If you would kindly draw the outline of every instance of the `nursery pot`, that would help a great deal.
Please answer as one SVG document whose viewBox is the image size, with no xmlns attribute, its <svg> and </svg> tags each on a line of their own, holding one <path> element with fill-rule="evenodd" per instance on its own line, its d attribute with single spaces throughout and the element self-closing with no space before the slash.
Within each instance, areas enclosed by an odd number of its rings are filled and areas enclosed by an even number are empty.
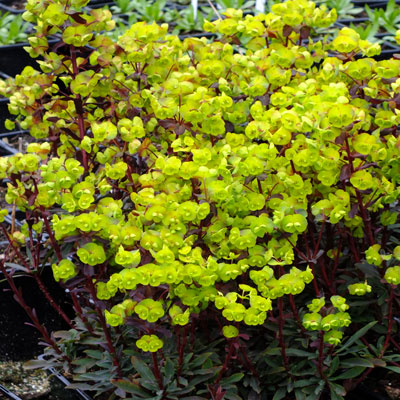
<svg viewBox="0 0 400 400">
<path fill-rule="evenodd" d="M 2 273 L 0 273 L 0 294 L 1 298 L 0 305 L 0 360 L 4 360 L 23 361 L 31 359 L 42 353 L 43 347 L 38 343 L 41 337 L 38 331 L 34 327 L 30 326 L 31 322 L 22 307 L 15 301 L 13 292 L 10 289 L 8 283 Z M 14 276 L 14 280 L 17 287 L 22 289 L 24 299 L 29 306 L 35 310 L 41 323 L 51 332 L 56 330 L 69 329 L 65 322 L 56 312 L 51 306 L 37 285 L 33 277 L 16 272 Z M 50 294 L 55 298 L 59 305 L 73 318 L 72 306 L 68 302 L 68 298 L 65 292 L 54 279 L 50 266 L 44 266 L 41 271 L 41 278 Z M 1 254 L 7 245 L 3 237 L 1 237 Z M 13 262 L 18 263 L 17 259 Z"/>
<path fill-rule="evenodd" d="M 368 18 L 346 18 L 344 19 L 339 19 L 334 25 L 340 28 L 347 26 L 349 26 L 352 24 L 356 26 L 359 24 L 366 23 L 370 21 L 370 19 Z"/>
<path fill-rule="evenodd" d="M 397 46 L 389 42 L 385 42 L 381 44 L 382 51 L 381 49 L 381 54 L 377 56 L 374 56 L 374 59 L 379 60 L 377 61 L 383 60 L 387 60 L 393 58 L 395 54 L 400 54 L 400 48 Z"/>
<path fill-rule="evenodd" d="M 372 0 L 373 1 L 363 0 L 352 0 L 352 3 L 356 6 L 363 6 L 367 5 L 371 8 L 385 8 L 388 2 L 387 0 L 376 1 Z M 395 0 L 395 3 L 398 4 L 400 3 L 400 0 Z"/>
<path fill-rule="evenodd" d="M 14 2 L 6 2 L 2 1 L 1 3 L 0 1 L 0 12 L 4 12 L 2 13 L 8 12 L 14 14 L 22 14 L 24 11 L 25 13 L 25 8 L 18 8 L 12 7 L 12 3 Z"/>
<path fill-rule="evenodd" d="M 9 112 L 8 107 L 9 99 L 7 98 L 0 98 L 0 134 L 8 132 L 4 125 L 7 118 L 8 120 L 11 116 Z"/>
<path fill-rule="evenodd" d="M 31 66 L 36 69 L 39 69 L 39 66 L 35 59 L 30 57 L 30 56 L 24 49 L 24 47 L 29 46 L 29 43 L 19 43 L 10 45 L 0 46 L 0 71 L 10 76 L 14 76 L 22 72 L 25 66 Z M 54 44 L 59 42 L 60 39 L 52 38 L 48 40 L 50 45 Z"/>
</svg>

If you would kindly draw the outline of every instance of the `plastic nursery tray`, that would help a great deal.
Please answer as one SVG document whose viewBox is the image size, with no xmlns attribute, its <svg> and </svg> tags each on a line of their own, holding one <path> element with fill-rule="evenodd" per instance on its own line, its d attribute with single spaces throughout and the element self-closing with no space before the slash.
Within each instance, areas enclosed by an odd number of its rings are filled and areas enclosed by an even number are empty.
<svg viewBox="0 0 400 400">
<path fill-rule="evenodd" d="M 349 18 L 341 19 L 337 20 L 334 24 L 335 26 L 342 27 L 349 26 L 350 24 L 357 25 L 362 23 L 366 23 L 370 21 L 370 19 L 365 17 L 361 18 Z"/>
<path fill-rule="evenodd" d="M 2 394 L 6 396 L 7 398 L 15 400 L 22 400 L 21 398 L 12 392 L 2 385 L 0 383 L 0 394 Z"/>
<path fill-rule="evenodd" d="M 47 368 L 47 370 L 55 376 L 66 386 L 70 385 L 70 382 L 61 374 L 58 371 L 51 367 Z M 79 389 L 74 389 L 74 391 L 81 399 L 88 400 L 92 400 L 90 396 L 89 396 L 83 391 Z M 45 356 L 41 355 L 37 357 L 40 360 L 45 360 Z"/>
<path fill-rule="evenodd" d="M 400 48 L 397 46 L 389 42 L 383 42 L 381 45 L 382 51 L 381 49 L 381 54 L 377 56 L 372 57 L 378 61 L 390 59 L 396 54 L 400 54 Z"/>
<path fill-rule="evenodd" d="M 26 9 L 19 9 L 15 8 L 3 3 L 4 2 L 0 2 L 0 12 L 8 12 L 14 14 L 21 14 L 26 11 L 24 10 Z"/>
<path fill-rule="evenodd" d="M 366 0 L 352 0 L 352 3 L 357 6 L 363 6 L 367 5 L 371 7 L 373 6 L 376 7 L 384 7 L 387 5 L 388 1 L 389 0 L 383 0 L 379 1 L 375 0 L 370 1 Z M 400 0 L 395 0 L 395 3 L 399 4 L 400 2 Z"/>
<path fill-rule="evenodd" d="M 33 67 L 38 65 L 35 60 L 31 58 L 27 52 L 22 47 L 30 45 L 27 43 L 19 43 L 17 44 L 0 46 L 0 70 L 11 76 L 14 76 L 20 73 L 24 68 L 24 67 L 29 65 Z"/>
<path fill-rule="evenodd" d="M 4 74 L 9 77 L 10 76 L 14 76 L 22 72 L 25 66 L 31 66 L 36 69 L 39 69 L 39 66 L 35 59 L 31 58 L 29 54 L 23 48 L 30 45 L 26 42 L 21 43 L 13 44 L 8 45 L 0 46 L 0 70 L 3 73 L 0 73 L 0 77 L 4 77 Z M 50 47 L 55 44 L 60 42 L 61 39 L 54 36 L 48 37 L 48 40 Z M 38 59 L 41 60 L 40 56 Z"/>
</svg>

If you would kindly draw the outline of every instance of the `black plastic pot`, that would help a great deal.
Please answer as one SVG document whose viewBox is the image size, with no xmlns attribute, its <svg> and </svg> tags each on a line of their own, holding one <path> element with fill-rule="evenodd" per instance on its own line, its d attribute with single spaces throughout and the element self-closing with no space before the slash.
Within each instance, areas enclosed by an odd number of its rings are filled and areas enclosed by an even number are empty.
<svg viewBox="0 0 400 400">
<path fill-rule="evenodd" d="M 114 3 L 114 1 L 112 0 L 90 0 L 88 4 L 88 6 L 90 6 L 100 4 L 106 4 L 110 5 Z"/>
<path fill-rule="evenodd" d="M 11 116 L 8 110 L 8 106 L 9 100 L 8 98 L 0 98 L 0 135 L 1 133 L 5 133 L 8 131 L 7 130 L 4 125 L 7 118 L 8 120 Z"/>
<path fill-rule="evenodd" d="M 26 11 L 24 10 L 26 9 L 19 9 L 12 7 L 11 6 L 11 1 L 10 4 L 4 4 L 4 2 L 0 2 L 0 11 L 4 12 L 2 13 L 8 12 L 14 14 L 21 14 Z"/>
<path fill-rule="evenodd" d="M 18 151 L 14 148 L 2 140 L 0 140 L 0 156 L 9 156 L 18 153 Z"/>
<path fill-rule="evenodd" d="M 347 18 L 345 19 L 340 19 L 337 21 L 336 21 L 334 25 L 340 27 L 347 27 L 351 25 L 351 24 L 356 25 L 369 22 L 371 20 L 368 18 Z"/>
<path fill-rule="evenodd" d="M 382 60 L 385 60 L 393 58 L 396 54 L 400 54 L 400 48 L 397 46 L 389 42 L 385 42 L 381 45 L 382 51 L 381 49 L 381 54 L 377 56 L 373 56 L 375 57 L 373 58 L 379 61 Z"/>
<path fill-rule="evenodd" d="M 217 36 L 217 34 L 208 32 L 198 32 L 194 33 L 185 33 L 178 35 L 181 40 L 192 37 L 199 38 L 203 37 L 210 38 L 216 38 Z"/>
<path fill-rule="evenodd" d="M 38 65 L 34 58 L 30 58 L 29 54 L 22 48 L 30 45 L 27 43 L 20 43 L 18 44 L 0 46 L 0 69 L 7 74 L 11 76 L 14 76 L 18 74 L 23 70 L 25 66 L 31 66 L 37 69 Z"/>
<path fill-rule="evenodd" d="M 30 45 L 27 43 L 19 43 L 17 44 L 0 46 L 0 70 L 4 73 L 10 76 L 14 76 L 22 72 L 25 66 L 31 66 L 36 69 L 39 69 L 39 65 L 37 64 L 36 59 L 30 57 L 30 55 L 23 48 Z M 50 45 L 58 43 L 61 39 L 54 38 L 50 38 L 48 41 Z"/>
<path fill-rule="evenodd" d="M 9 112 L 8 107 L 9 99 L 4 98 L 0 98 L 0 156 L 6 156 L 16 154 L 18 151 L 13 147 L 3 140 L 3 138 L 14 138 L 23 136 L 28 132 L 24 130 L 8 131 L 5 127 L 5 123 L 6 119 L 13 119 L 13 116 Z"/>
<path fill-rule="evenodd" d="M 37 330 L 31 326 L 26 324 L 31 322 L 22 307 L 14 300 L 12 291 L 11 293 L 6 282 L 1 282 L 0 287 L 1 298 L 0 307 L 1 314 L 0 325 L 0 359 L 7 360 L 22 361 L 34 358 L 43 352 L 43 348 L 38 344 L 41 337 Z M 27 304 L 36 310 L 38 317 L 50 332 L 69 328 L 66 324 L 50 305 L 31 277 L 21 276 L 15 278 L 16 285 L 21 288 L 25 300 Z M 70 309 L 69 315 L 73 317 L 72 308 L 67 302 L 67 296 L 63 289 L 55 282 L 50 268 L 44 267 L 42 274 L 42 278 L 48 290 L 66 310 Z M 0 274 L 1 281 L 4 277 Z"/>
<path fill-rule="evenodd" d="M 374 0 L 370 1 L 366 0 L 352 0 L 352 3 L 356 6 L 363 6 L 367 5 L 372 8 L 385 8 L 388 2 L 387 0 L 378 1 Z M 395 3 L 400 4 L 400 0 L 395 0 Z"/>
</svg>

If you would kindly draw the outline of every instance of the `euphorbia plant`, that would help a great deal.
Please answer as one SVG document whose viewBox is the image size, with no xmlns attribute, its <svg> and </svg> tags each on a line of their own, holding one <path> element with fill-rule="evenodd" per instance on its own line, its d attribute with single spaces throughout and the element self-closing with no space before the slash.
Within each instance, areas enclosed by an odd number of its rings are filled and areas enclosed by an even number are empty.
<svg viewBox="0 0 400 400">
<path fill-rule="evenodd" d="M 21 233 L 2 228 L 10 243 L 0 267 L 12 284 L 12 273 L 6 269 L 8 260 L 17 257 L 28 274 L 50 259 L 55 278 L 69 289 L 77 315 L 69 332 L 58 333 L 58 342 L 47 336 L 53 361 L 63 359 L 84 387 L 125 397 L 126 391 L 142 398 L 172 399 L 190 396 L 219 399 L 258 398 L 274 392 L 277 400 L 294 393 L 297 399 L 316 399 L 326 395 L 338 400 L 377 365 L 397 370 L 399 357 L 390 350 L 400 348 L 394 337 L 393 315 L 398 311 L 399 253 L 396 236 L 399 156 L 398 135 L 400 92 L 399 60 L 374 61 L 381 48 L 361 39 L 352 29 L 344 28 L 332 42 L 311 39 L 314 29 L 328 27 L 336 18 L 336 12 L 303 0 L 273 5 L 271 14 L 242 17 L 242 11 L 227 9 L 224 19 L 205 23 L 205 28 L 220 35 L 214 42 L 193 38 L 182 40 L 167 34 L 167 25 L 136 23 L 116 43 L 101 33 L 114 27 L 110 12 L 104 10 L 80 11 L 85 2 L 55 1 L 29 1 L 25 18 L 36 25 L 37 34 L 31 41 L 30 55 L 44 57 L 39 63 L 42 73 L 27 67 L 16 79 L 3 82 L 1 92 L 10 98 L 10 109 L 19 124 L 40 141 L 29 145 L 27 153 L 1 159 L 0 178 L 8 178 L 6 201 L 27 214 Z M 62 34 L 61 43 L 49 49 L 46 34 Z M 206 357 L 196 355 L 212 346 Z M 134 369 L 139 373 L 140 381 L 132 379 Z M 105 353 L 91 347 L 101 345 Z"/>
</svg>

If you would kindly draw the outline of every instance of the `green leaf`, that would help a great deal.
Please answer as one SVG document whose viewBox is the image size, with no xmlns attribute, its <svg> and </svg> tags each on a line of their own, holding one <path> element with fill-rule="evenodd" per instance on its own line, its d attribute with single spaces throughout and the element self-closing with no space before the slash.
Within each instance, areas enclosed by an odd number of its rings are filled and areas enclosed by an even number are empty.
<svg viewBox="0 0 400 400">
<path fill-rule="evenodd" d="M 170 360 L 172 359 L 167 358 L 165 364 L 164 369 L 165 375 L 165 379 L 167 383 L 170 382 L 173 377 L 175 373 L 175 368 L 174 363 Z"/>
<path fill-rule="evenodd" d="M 242 400 L 242 397 L 240 397 L 235 393 L 229 391 L 227 392 L 226 392 L 223 398 L 227 400 Z"/>
<path fill-rule="evenodd" d="M 336 351 L 336 354 L 338 354 L 349 347 L 354 343 L 360 338 L 365 335 L 365 333 L 375 325 L 377 324 L 377 321 L 372 321 L 363 327 L 359 330 L 344 343 L 339 350 Z"/>
<path fill-rule="evenodd" d="M 131 362 L 133 366 L 143 379 L 150 381 L 155 381 L 155 378 L 153 373 L 149 367 L 142 361 L 138 358 L 134 356 L 131 357 Z"/>
<path fill-rule="evenodd" d="M 280 355 L 281 353 L 280 349 L 278 348 L 270 348 L 266 349 L 263 353 L 265 355 Z"/>
<path fill-rule="evenodd" d="M 295 392 L 295 396 L 296 400 L 307 400 L 307 398 L 305 394 L 300 390 L 302 389 L 296 389 Z"/>
<path fill-rule="evenodd" d="M 88 391 L 93 390 L 93 386 L 85 383 L 72 383 L 65 386 L 67 389 L 90 390 Z"/>
<path fill-rule="evenodd" d="M 190 396 L 186 397 L 180 399 L 182 400 L 207 400 L 206 398 L 198 396 Z"/>
<path fill-rule="evenodd" d="M 85 352 L 88 356 L 99 360 L 103 359 L 104 355 L 104 353 L 98 350 L 86 350 Z"/>
<path fill-rule="evenodd" d="M 283 367 L 275 367 L 271 368 L 268 368 L 266 372 L 263 374 L 268 375 L 279 374 L 284 371 L 285 371 L 285 368 Z"/>
<path fill-rule="evenodd" d="M 353 367 L 358 366 L 370 368 L 374 367 L 374 364 L 369 359 L 354 357 L 356 358 L 352 358 L 348 359 L 342 361 L 341 366 L 341 367 L 345 368 L 349 367 Z"/>
<path fill-rule="evenodd" d="M 9 262 L 4 263 L 4 264 L 6 267 L 25 272 L 30 272 L 27 268 L 21 265 L 15 263 Z"/>
<path fill-rule="evenodd" d="M 272 400 L 281 400 L 285 398 L 286 394 L 287 393 L 286 388 L 281 388 L 277 390 Z"/>
<path fill-rule="evenodd" d="M 226 385 L 238 382 L 243 378 L 244 374 L 242 373 L 236 373 L 228 377 L 221 380 L 221 384 L 224 388 L 224 385 Z"/>
<path fill-rule="evenodd" d="M 338 356 L 335 356 L 332 360 L 328 375 L 329 376 L 333 375 L 337 370 L 339 366 L 340 362 L 340 361 Z"/>
<path fill-rule="evenodd" d="M 138 396 L 140 396 L 140 398 L 148 398 L 149 394 L 140 387 L 138 383 L 124 379 L 116 379 L 112 380 L 113 385 L 125 391 L 125 392 L 134 394 Z"/>
<path fill-rule="evenodd" d="M 332 382 L 329 382 L 330 390 L 331 400 L 344 400 L 343 396 L 346 395 L 346 391 L 343 386 L 336 384 Z"/>
<path fill-rule="evenodd" d="M 352 368 L 351 368 L 338 376 L 332 379 L 333 380 L 341 380 L 354 378 L 360 375 L 366 368 L 367 367 L 357 366 Z"/>
<path fill-rule="evenodd" d="M 214 372 L 210 373 L 209 373 L 202 375 L 199 376 L 199 375 L 194 378 L 190 380 L 190 384 L 194 386 L 198 385 L 198 384 L 206 381 L 213 377 L 216 373 Z"/>
<path fill-rule="evenodd" d="M 203 354 L 197 357 L 190 363 L 190 367 L 191 369 L 199 367 L 203 365 L 204 363 L 212 354 L 211 352 L 206 352 L 208 353 L 203 353 Z"/>
<path fill-rule="evenodd" d="M 309 386 L 318 382 L 320 380 L 316 378 L 311 378 L 309 379 L 304 379 L 296 381 L 294 383 L 293 387 L 295 388 L 299 388 Z"/>
<path fill-rule="evenodd" d="M 300 349 L 299 349 L 290 348 L 286 349 L 286 354 L 289 356 L 308 357 L 316 358 L 316 354 L 314 353 L 305 351 Z"/>
</svg>

